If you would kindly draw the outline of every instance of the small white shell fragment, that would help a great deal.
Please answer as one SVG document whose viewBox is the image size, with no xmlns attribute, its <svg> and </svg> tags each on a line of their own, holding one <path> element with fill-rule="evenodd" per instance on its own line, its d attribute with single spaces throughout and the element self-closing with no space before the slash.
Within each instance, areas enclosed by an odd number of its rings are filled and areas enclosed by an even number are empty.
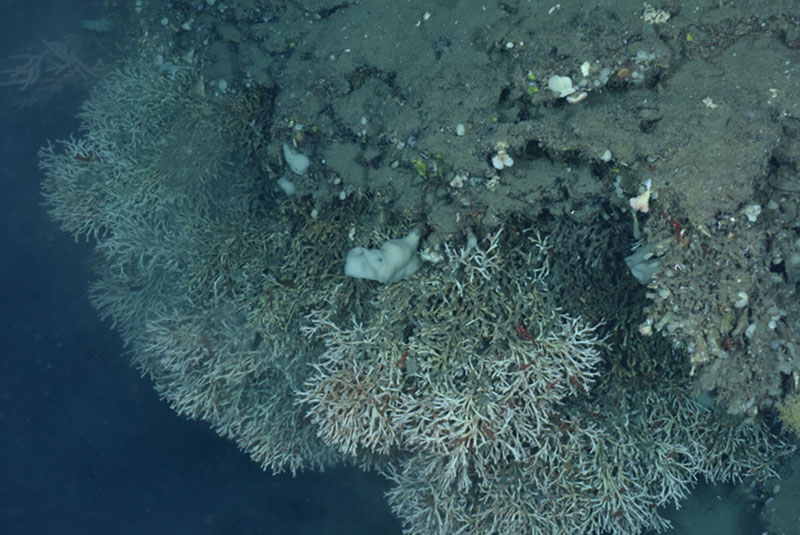
<svg viewBox="0 0 800 535">
<path fill-rule="evenodd" d="M 745 207 L 742 211 L 750 222 L 756 222 L 758 217 L 761 212 L 761 206 L 757 204 L 752 204 Z"/>
<path fill-rule="evenodd" d="M 639 333 L 643 336 L 652 336 L 653 332 L 653 320 L 650 318 L 647 319 L 638 326 Z"/>
<path fill-rule="evenodd" d="M 460 123 L 456 125 L 456 135 L 461 136 L 465 135 L 465 130 L 466 132 L 465 126 L 461 123 Z"/>
<path fill-rule="evenodd" d="M 743 291 L 737 292 L 737 298 L 734 303 L 734 308 L 742 308 L 746 307 L 749 302 L 749 297 L 747 293 Z"/>
<path fill-rule="evenodd" d="M 455 189 L 459 189 L 463 187 L 466 181 L 467 177 L 466 173 L 457 173 L 454 177 L 450 182 L 449 185 Z"/>
<path fill-rule="evenodd" d="M 608 149 L 606 149 L 602 154 L 600 158 L 603 162 L 607 163 L 608 162 L 612 159 L 612 152 Z"/>
<path fill-rule="evenodd" d="M 434 263 L 438 263 L 444 261 L 444 256 L 440 253 L 436 251 L 431 250 L 429 247 L 419 253 L 420 258 L 428 262 Z"/>
<path fill-rule="evenodd" d="M 666 10 L 656 8 L 650 4 L 645 2 L 644 5 L 644 10 L 641 17 L 646 23 L 653 24 L 662 24 L 666 22 L 670 19 L 670 15 Z"/>
<path fill-rule="evenodd" d="M 581 91 L 576 93 L 566 96 L 566 101 L 570 104 L 575 104 L 583 101 L 588 97 L 588 93 L 585 91 Z"/>
<path fill-rule="evenodd" d="M 748 339 L 752 337 L 756 328 L 756 324 L 754 323 L 750 323 L 746 329 L 745 328 L 744 334 Z"/>
</svg>

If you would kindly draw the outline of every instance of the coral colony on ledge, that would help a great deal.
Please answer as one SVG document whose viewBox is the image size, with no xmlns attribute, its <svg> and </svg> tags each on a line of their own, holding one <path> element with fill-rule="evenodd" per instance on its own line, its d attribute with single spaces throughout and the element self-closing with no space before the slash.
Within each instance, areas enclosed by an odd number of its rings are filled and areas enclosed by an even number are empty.
<svg viewBox="0 0 800 535">
<path fill-rule="evenodd" d="M 537 32 L 497 36 L 488 21 L 460 41 L 472 43 L 462 53 L 484 67 L 465 92 L 449 61 L 457 45 L 443 35 L 413 63 L 384 50 L 398 70 L 373 66 L 360 48 L 313 32 L 330 20 L 341 26 L 362 5 L 334 6 L 311 17 L 306 9 L 254 14 L 246 3 L 205 1 L 178 16 L 170 11 L 143 19 L 141 3 L 128 15 L 145 27 L 134 52 L 99 82 L 80 112 L 81 132 L 40 150 L 47 209 L 66 232 L 96 244 L 92 301 L 122 334 L 135 363 L 179 414 L 207 421 L 219 434 L 235 441 L 266 470 L 295 472 L 345 462 L 384 474 L 393 484 L 387 499 L 409 534 L 432 535 L 513 533 L 633 535 L 669 527 L 661 508 L 680 505 L 697 481 L 762 481 L 774 475 L 778 461 L 793 451 L 775 419 L 799 430 L 796 306 L 791 297 L 799 274 L 790 196 L 756 201 L 724 157 L 716 160 L 731 176 L 725 199 L 715 197 L 713 214 L 687 188 L 706 179 L 707 164 L 684 138 L 727 108 L 709 101 L 687 112 L 679 129 L 666 118 L 676 86 L 690 86 L 670 54 L 686 54 L 678 65 L 691 65 L 734 42 L 697 43 L 685 35 L 691 23 L 670 27 L 691 14 L 637 6 L 627 23 L 646 30 L 634 50 L 592 40 L 597 59 L 580 57 L 569 39 L 555 56 Z M 94 69 L 49 43 L 42 57 L 23 57 L 7 82 L 26 88 L 69 59 L 75 76 L 95 76 Z M 601 9 L 562 13 L 560 5 L 549 13 L 516 13 L 530 24 L 544 17 L 563 30 L 566 19 L 600 30 L 620 18 Z M 440 32 L 439 15 L 394 6 L 407 30 Z M 214 60 L 204 28 L 210 28 L 246 68 L 242 73 Z M 773 22 L 749 20 L 711 31 L 763 32 Z M 779 163 L 796 151 L 789 145 L 751 151 Z M 426 76 L 413 76 L 419 63 L 448 90 L 442 99 Z M 275 30 L 275 17 L 301 21 L 299 34 L 288 23 Z M 792 182 L 773 176 L 776 191 L 791 192 Z M 611 146 L 609 124 L 626 137 Z M 672 38 L 681 41 L 671 52 L 661 45 Z"/>
</svg>

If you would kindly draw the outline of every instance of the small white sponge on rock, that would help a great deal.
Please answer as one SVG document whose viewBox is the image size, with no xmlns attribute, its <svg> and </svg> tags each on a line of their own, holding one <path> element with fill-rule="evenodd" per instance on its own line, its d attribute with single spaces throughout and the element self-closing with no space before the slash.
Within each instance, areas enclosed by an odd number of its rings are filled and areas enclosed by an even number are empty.
<svg viewBox="0 0 800 535">
<path fill-rule="evenodd" d="M 284 157 L 292 172 L 298 175 L 303 175 L 307 170 L 310 164 L 310 161 L 308 157 L 301 153 L 292 149 L 287 143 L 282 146 Z"/>
<path fill-rule="evenodd" d="M 417 271 L 420 265 L 416 252 L 419 244 L 420 236 L 419 232 L 415 230 L 404 238 L 387 240 L 379 249 L 369 249 L 362 247 L 352 248 L 347 255 L 345 265 L 345 275 L 352 277 L 378 281 L 385 284 L 399 281 L 407 278 Z"/>
</svg>

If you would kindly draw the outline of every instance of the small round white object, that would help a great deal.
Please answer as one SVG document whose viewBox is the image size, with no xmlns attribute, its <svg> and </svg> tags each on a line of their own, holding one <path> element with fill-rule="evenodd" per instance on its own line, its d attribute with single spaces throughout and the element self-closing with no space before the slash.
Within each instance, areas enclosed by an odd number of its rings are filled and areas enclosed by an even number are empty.
<svg viewBox="0 0 800 535">
<path fill-rule="evenodd" d="M 220 79 L 217 84 L 218 88 L 221 92 L 226 92 L 227 88 L 228 85 L 226 80 L 224 79 Z"/>
<path fill-rule="evenodd" d="M 462 136 L 465 135 L 465 126 L 461 123 L 459 123 L 456 127 L 456 133 L 458 136 Z"/>
<path fill-rule="evenodd" d="M 346 191 L 342 190 L 339 194 L 339 199 L 343 201 L 344 200 L 345 200 L 347 196 Z"/>
</svg>

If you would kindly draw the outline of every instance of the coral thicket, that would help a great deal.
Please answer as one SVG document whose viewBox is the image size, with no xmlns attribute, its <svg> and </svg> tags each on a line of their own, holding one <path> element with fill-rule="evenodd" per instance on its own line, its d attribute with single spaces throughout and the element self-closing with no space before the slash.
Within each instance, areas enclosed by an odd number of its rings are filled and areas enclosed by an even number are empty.
<svg viewBox="0 0 800 535">
<path fill-rule="evenodd" d="M 423 217 L 395 213 L 366 191 L 345 203 L 312 206 L 302 197 L 286 198 L 271 179 L 254 125 L 265 112 L 245 96 L 217 105 L 197 90 L 197 73 L 180 71 L 174 77 L 136 65 L 113 74 L 97 88 L 81 114 L 83 134 L 41 150 L 45 198 L 51 214 L 68 233 L 94 241 L 96 276 L 91 291 L 93 301 L 121 332 L 135 362 L 178 413 L 207 421 L 220 434 L 233 439 L 263 467 L 276 471 L 321 468 L 343 460 L 386 474 L 395 484 L 387 499 L 412 534 L 495 533 L 591 533 L 632 534 L 668 526 L 658 508 L 681 502 L 697 479 L 723 481 L 772 476 L 775 459 L 789 450 L 760 419 L 748 424 L 719 414 L 696 401 L 687 382 L 687 367 L 674 351 L 637 334 L 638 310 L 632 303 L 642 292 L 618 260 L 624 255 L 607 224 L 520 215 L 442 236 L 423 234 L 423 265 L 411 278 L 389 286 L 343 276 L 343 257 L 353 242 L 371 247 L 425 226 Z"/>
</svg>

